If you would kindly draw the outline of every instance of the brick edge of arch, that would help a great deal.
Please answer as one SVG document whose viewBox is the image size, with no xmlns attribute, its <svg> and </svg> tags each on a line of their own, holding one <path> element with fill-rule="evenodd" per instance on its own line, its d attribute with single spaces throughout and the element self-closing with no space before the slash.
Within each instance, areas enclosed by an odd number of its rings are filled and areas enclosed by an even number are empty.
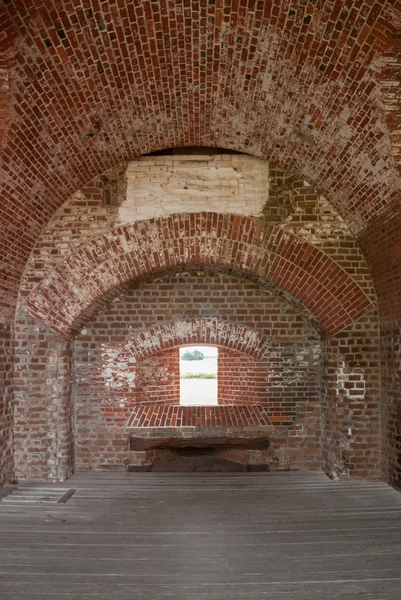
<svg viewBox="0 0 401 600">
<path fill-rule="evenodd" d="M 136 333 L 128 340 L 117 345 L 117 352 L 114 344 L 111 359 L 107 366 L 117 373 L 121 371 L 123 386 L 126 382 L 126 372 L 132 372 L 137 362 L 162 352 L 188 345 L 211 345 L 235 351 L 267 364 L 271 350 L 271 339 L 263 333 L 244 325 L 227 321 L 217 317 L 203 317 L 171 321 Z M 221 410 L 226 415 L 221 422 L 222 426 L 238 425 L 240 421 L 242 425 L 261 426 L 271 428 L 279 426 L 289 429 L 295 426 L 292 418 L 285 415 L 277 416 L 267 415 L 265 402 L 253 402 L 245 401 L 241 404 L 222 404 L 211 408 L 216 413 L 214 419 L 219 423 Z M 164 401 L 134 405 L 126 424 L 126 428 L 149 426 L 145 424 L 149 411 L 160 416 L 164 423 L 168 423 L 171 416 L 171 410 L 176 410 L 178 420 L 181 411 L 188 411 L 188 424 L 193 407 L 185 407 L 175 404 L 166 404 Z M 210 407 L 200 407 L 196 407 L 195 416 L 203 418 Z M 239 421 L 232 417 L 231 410 L 238 414 Z M 242 409 L 246 406 L 247 414 L 243 414 Z M 107 356 L 107 344 L 103 351 Z"/>
<path fill-rule="evenodd" d="M 270 342 L 267 336 L 249 327 L 214 317 L 207 318 L 196 318 L 169 322 L 158 326 L 149 328 L 136 334 L 126 342 L 121 343 L 121 352 L 128 351 L 135 361 L 141 360 L 172 348 L 188 345 L 206 344 L 234 350 L 252 357 L 257 360 L 264 360 Z M 118 353 L 116 360 L 122 355 Z"/>
<path fill-rule="evenodd" d="M 180 266 L 208 266 L 242 274 L 271 287 L 283 290 L 312 313 L 322 334 L 334 335 L 372 309 L 373 305 L 362 289 L 335 261 L 322 251 L 301 238 L 276 226 L 266 226 L 256 218 L 225 214 L 203 212 L 199 213 L 179 213 L 164 218 L 150 219 L 119 227 L 82 245 L 46 275 L 26 299 L 26 309 L 34 317 L 61 334 L 72 332 L 81 315 L 110 292 L 130 281 L 157 273 L 167 273 Z"/>
</svg>

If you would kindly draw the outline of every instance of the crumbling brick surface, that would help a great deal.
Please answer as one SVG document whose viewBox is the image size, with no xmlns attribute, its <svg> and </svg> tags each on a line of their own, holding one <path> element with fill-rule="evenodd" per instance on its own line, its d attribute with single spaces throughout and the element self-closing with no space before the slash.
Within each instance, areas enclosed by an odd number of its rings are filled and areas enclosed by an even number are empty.
<svg viewBox="0 0 401 600">
<path fill-rule="evenodd" d="M 269 165 L 268 187 L 265 191 L 265 203 L 262 210 L 262 218 L 267 224 L 271 223 L 291 232 L 319 248 L 332 258 L 358 283 L 374 303 L 375 299 L 369 268 L 357 242 L 344 221 L 328 201 L 309 184 L 279 168 Z M 127 188 L 126 165 L 120 165 L 98 177 L 72 196 L 57 212 L 41 235 L 31 255 L 21 283 L 20 294 L 25 297 L 33 287 L 64 258 L 85 242 L 125 223 L 119 213 L 127 198 Z M 157 186 L 162 187 L 163 180 L 174 175 L 174 171 L 194 155 L 188 150 L 181 149 L 174 154 L 174 160 L 168 169 L 164 156 L 153 156 L 151 162 L 155 169 L 160 169 Z M 210 195 L 202 199 L 195 195 L 193 199 L 196 203 L 197 210 L 210 210 Z M 214 204 L 218 212 L 235 212 L 233 205 L 227 200 Z M 104 202 L 111 183 L 115 193 L 115 202 Z M 211 162 L 212 153 L 201 154 L 199 149 L 194 158 L 207 159 L 206 164 Z M 227 163 L 231 154 L 220 155 Z M 247 194 L 239 196 L 246 206 Z M 134 222 L 139 215 L 134 213 L 131 218 Z M 141 181 L 141 189 L 145 189 L 145 181 Z M 202 189 L 202 178 L 197 185 Z M 151 161 L 147 156 L 146 165 Z M 199 173 L 204 176 L 202 168 Z"/>
<path fill-rule="evenodd" d="M 322 405 L 324 432 L 323 436 L 324 444 L 323 450 L 327 472 L 334 477 L 351 475 L 363 478 L 381 478 L 381 412 L 382 394 L 380 386 L 380 333 L 378 320 L 371 317 L 362 319 L 338 335 L 325 340 L 322 350 L 323 356 Z"/>
<path fill-rule="evenodd" d="M 388 214 L 370 227 L 360 239 L 361 246 L 365 253 L 376 286 L 380 320 L 381 384 L 382 453 L 382 470 L 383 478 L 401 490 L 401 443 L 400 439 L 401 423 L 401 402 L 399 388 L 399 375 L 401 367 L 400 342 L 401 320 L 401 287 L 399 274 L 401 270 L 401 219 L 399 215 L 394 217 Z"/>
<path fill-rule="evenodd" d="M 401 383 L 401 322 L 395 322 L 382 324 L 381 329 L 381 408 L 382 430 L 382 447 L 383 475 L 386 480 L 397 488 L 401 489 Z"/>
<path fill-rule="evenodd" d="M 135 402 L 139 404 L 155 404 L 159 403 L 168 404 L 177 404 L 180 400 L 180 367 L 179 352 L 177 347 L 148 357 L 138 361 L 135 365 L 135 379 L 131 388 L 127 390 L 129 396 L 134 391 L 135 397 Z"/>
<path fill-rule="evenodd" d="M 13 405 L 12 401 L 13 393 L 13 382 L 12 378 L 13 360 L 13 345 L 10 327 L 0 325 L 0 487 L 12 479 L 13 475 L 13 427 L 14 423 L 13 414 Z"/>
<path fill-rule="evenodd" d="M 31 479 L 55 481 L 66 479 L 74 463 L 73 412 L 73 405 L 71 401 L 71 362 L 70 341 L 36 322 L 25 317 L 22 322 L 17 322 L 15 326 L 14 407 L 14 445 L 15 475 L 17 479 Z"/>
</svg>

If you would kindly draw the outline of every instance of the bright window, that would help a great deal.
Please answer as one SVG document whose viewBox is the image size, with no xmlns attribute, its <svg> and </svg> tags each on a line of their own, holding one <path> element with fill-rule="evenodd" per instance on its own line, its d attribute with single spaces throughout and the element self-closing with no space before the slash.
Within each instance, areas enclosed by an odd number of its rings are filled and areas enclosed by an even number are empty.
<svg viewBox="0 0 401 600">
<path fill-rule="evenodd" d="M 201 406 L 218 404 L 217 397 L 218 369 L 217 365 L 218 361 L 218 348 L 213 346 L 192 346 L 180 348 L 180 404 L 183 405 Z"/>
</svg>

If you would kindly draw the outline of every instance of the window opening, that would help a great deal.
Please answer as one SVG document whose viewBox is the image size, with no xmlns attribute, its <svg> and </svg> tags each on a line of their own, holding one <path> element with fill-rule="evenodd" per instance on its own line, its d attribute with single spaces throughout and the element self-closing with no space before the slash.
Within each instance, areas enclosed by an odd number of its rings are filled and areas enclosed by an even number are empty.
<svg viewBox="0 0 401 600">
<path fill-rule="evenodd" d="M 180 348 L 180 405 L 194 406 L 217 405 L 218 373 L 218 348 L 213 346 L 194 346 Z"/>
</svg>

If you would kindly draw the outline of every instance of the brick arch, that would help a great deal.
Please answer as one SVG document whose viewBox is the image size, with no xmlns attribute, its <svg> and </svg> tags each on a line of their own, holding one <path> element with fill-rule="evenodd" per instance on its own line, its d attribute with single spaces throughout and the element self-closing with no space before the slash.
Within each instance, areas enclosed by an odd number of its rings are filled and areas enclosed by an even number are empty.
<svg viewBox="0 0 401 600">
<path fill-rule="evenodd" d="M 245 325 L 226 321 L 218 317 L 200 317 L 172 321 L 137 332 L 125 342 L 118 345 L 104 343 L 102 347 L 103 369 L 106 384 L 118 389 L 132 407 L 143 405 L 153 405 L 180 404 L 179 356 L 177 349 L 184 346 L 205 345 L 220 347 L 219 360 L 223 360 L 223 373 L 219 371 L 219 404 L 265 404 L 269 401 L 266 389 L 268 382 L 268 363 L 271 351 L 271 340 L 264 334 Z M 224 359 L 228 350 L 230 359 L 230 369 L 234 360 L 241 356 L 241 367 L 252 364 L 253 373 L 257 372 L 257 379 L 253 381 L 246 392 L 247 396 L 231 397 L 227 402 L 228 388 L 232 390 L 232 380 L 228 383 L 226 377 L 230 372 Z M 143 373 L 142 368 L 145 360 L 156 358 L 158 362 L 152 363 L 152 377 L 145 375 L 145 385 L 151 384 L 152 391 L 142 397 Z M 157 376 L 159 364 L 170 370 L 167 385 L 164 374 L 161 383 Z M 234 380 L 238 372 L 238 366 L 230 373 Z M 244 356 L 253 360 L 244 363 Z M 264 388 L 260 381 L 259 376 L 264 378 Z"/>
<path fill-rule="evenodd" d="M 124 351 L 128 350 L 137 361 L 170 349 L 187 345 L 194 345 L 203 344 L 228 348 L 249 356 L 257 360 L 263 360 L 268 348 L 269 340 L 267 336 L 246 326 L 213 317 L 174 321 L 139 332 L 124 345 Z"/>
<path fill-rule="evenodd" d="M 264 2 L 240 3 L 231 1 L 178 3 L 138 2 L 126 0 L 88 8 L 75 3 L 14 1 L 1 4 L 0 10 L 16 29 L 20 38 L 17 58 L 19 91 L 12 117 L 12 138 L 4 149 L 1 186 L 2 270 L 0 280 L 0 305 L 9 317 L 23 267 L 39 234 L 54 212 L 69 196 L 106 169 L 127 158 L 163 148 L 192 145 L 226 147 L 274 160 L 284 168 L 298 173 L 325 192 L 357 232 L 395 200 L 399 183 L 389 152 L 388 134 L 383 124 L 375 92 L 379 85 L 377 58 L 386 50 L 389 36 L 400 19 L 400 8 L 391 0 L 374 3 L 363 0 L 356 6 L 341 7 L 338 2 Z M 188 27 L 181 27 L 182 14 L 191 24 L 192 50 L 187 50 Z M 2 20 L 0 42 L 9 37 Z"/>
<path fill-rule="evenodd" d="M 259 282 L 285 291 L 311 312 L 323 333 L 335 334 L 374 307 L 358 284 L 329 257 L 323 252 L 302 239 L 277 227 L 265 226 L 257 219 L 217 213 L 192 213 L 142 221 L 115 229 L 86 243 L 49 273 L 29 295 L 25 304 L 29 313 L 60 333 L 70 333 L 82 313 L 113 289 L 126 282 L 157 272 L 167 271 L 181 265 L 210 265 L 248 275 Z"/>
<path fill-rule="evenodd" d="M 154 404 L 179 403 L 179 388 L 174 385 L 174 372 L 179 379 L 179 363 L 178 348 L 183 346 L 200 345 L 209 345 L 216 346 L 225 351 L 233 351 L 240 356 L 244 355 L 256 362 L 267 378 L 267 366 L 271 350 L 271 340 L 264 334 L 245 325 L 226 321 L 218 317 L 199 317 L 172 321 L 137 332 L 126 341 L 119 344 L 102 343 L 103 374 L 106 385 L 110 385 L 128 398 L 135 397 L 134 401 L 129 400 L 132 406 L 139 404 Z M 159 398 L 160 389 L 156 393 L 156 398 L 143 400 L 137 393 L 141 389 L 141 385 L 137 386 L 140 377 L 142 361 L 154 357 L 161 359 L 166 364 L 172 365 L 172 375 L 173 387 L 167 397 Z M 233 404 L 243 403 L 248 405 L 248 401 L 241 397 L 241 403 L 237 398 Z M 265 389 L 263 395 L 258 401 L 266 402 Z M 152 387 L 156 381 L 152 376 Z M 153 374 L 159 370 L 155 366 Z M 173 356 L 169 351 L 176 351 Z M 133 379 L 136 383 L 133 387 L 132 383 Z M 113 373 L 112 379 L 109 373 Z"/>
</svg>

